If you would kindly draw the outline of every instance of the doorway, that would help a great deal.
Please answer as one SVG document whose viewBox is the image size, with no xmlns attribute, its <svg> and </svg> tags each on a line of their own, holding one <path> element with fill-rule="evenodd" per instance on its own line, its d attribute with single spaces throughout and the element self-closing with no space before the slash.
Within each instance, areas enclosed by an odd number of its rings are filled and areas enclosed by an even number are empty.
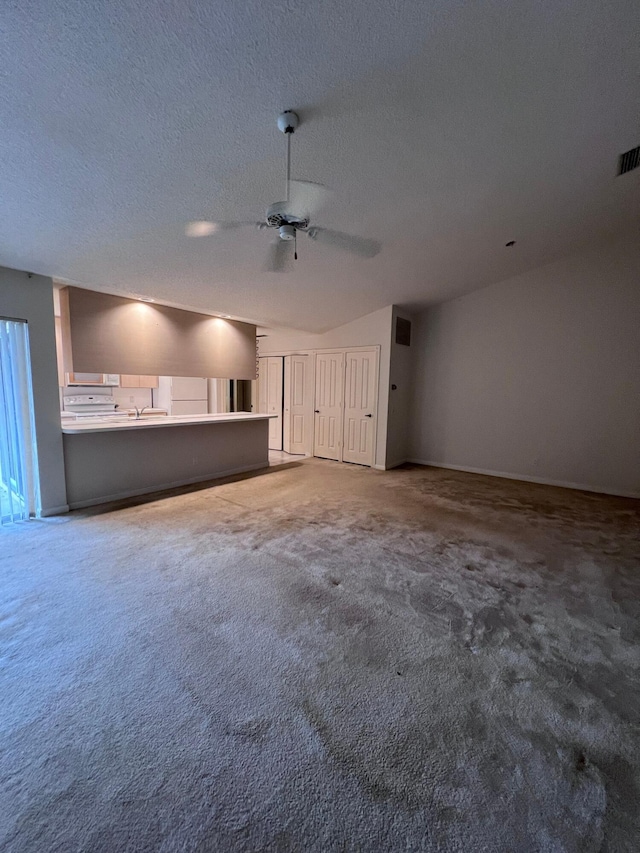
<svg viewBox="0 0 640 853">
<path fill-rule="evenodd" d="M 31 379 L 27 322 L 0 318 L 0 525 L 39 516 L 40 510 L 40 496 Z"/>
<path fill-rule="evenodd" d="M 270 356 L 259 358 L 258 389 L 258 411 L 277 416 L 269 420 L 269 437 L 268 446 L 270 450 L 283 451 L 283 356 Z"/>
<path fill-rule="evenodd" d="M 259 358 L 258 385 L 258 411 L 268 413 L 277 416 L 269 420 L 269 449 L 282 451 L 292 455 L 311 455 L 312 433 L 313 381 L 311 359 L 305 354 L 282 356 L 265 356 Z"/>
</svg>

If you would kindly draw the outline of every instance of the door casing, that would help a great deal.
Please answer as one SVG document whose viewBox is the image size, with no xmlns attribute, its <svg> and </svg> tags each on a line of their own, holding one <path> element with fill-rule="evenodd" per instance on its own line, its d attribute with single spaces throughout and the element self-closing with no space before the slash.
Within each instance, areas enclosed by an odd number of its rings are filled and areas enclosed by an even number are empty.
<svg viewBox="0 0 640 853">
<path fill-rule="evenodd" d="M 283 450 L 283 436 L 282 432 L 283 418 L 283 356 L 266 356 L 260 357 L 259 364 L 258 392 L 260 412 L 277 415 L 269 420 L 269 449 L 276 450 Z"/>
</svg>

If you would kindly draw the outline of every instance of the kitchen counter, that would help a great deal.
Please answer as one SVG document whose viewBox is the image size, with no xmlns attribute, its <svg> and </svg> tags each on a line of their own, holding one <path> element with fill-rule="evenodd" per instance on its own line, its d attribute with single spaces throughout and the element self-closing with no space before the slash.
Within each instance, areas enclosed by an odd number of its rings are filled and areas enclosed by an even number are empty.
<svg viewBox="0 0 640 853">
<path fill-rule="evenodd" d="M 64 422 L 62 426 L 68 504 L 73 509 L 168 489 L 268 467 L 268 420 L 275 415 L 246 413 L 144 417 L 140 419 L 128 417 L 103 419 L 95 418 Z"/>
<path fill-rule="evenodd" d="M 102 418 L 98 417 L 64 421 L 62 427 L 63 434 L 71 435 L 104 432 L 111 432 L 136 429 L 161 428 L 176 426 L 185 426 L 197 424 L 235 423 L 253 420 L 261 420 L 278 417 L 272 414 L 257 414 L 245 412 L 223 414 L 184 415 L 178 416 L 159 415 L 143 416 L 138 419 L 132 416 Z"/>
</svg>

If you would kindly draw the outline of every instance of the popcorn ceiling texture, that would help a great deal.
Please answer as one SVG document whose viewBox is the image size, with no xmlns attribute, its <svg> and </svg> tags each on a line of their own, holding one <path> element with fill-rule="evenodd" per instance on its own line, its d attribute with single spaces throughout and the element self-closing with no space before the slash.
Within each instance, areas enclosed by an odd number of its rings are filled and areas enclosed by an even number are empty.
<svg viewBox="0 0 640 853">
<path fill-rule="evenodd" d="M 9 853 L 41 851 L 392 851 L 637 851 L 640 783 L 638 613 L 640 597 L 639 502 L 410 465 L 387 473 L 314 459 L 196 490 L 4 529 L 1 534 L 0 667 L 0 849 Z"/>
<path fill-rule="evenodd" d="M 531 269 L 637 223 L 640 170 L 616 179 L 617 155 L 638 144 L 637 105 L 640 12 L 637 0 L 589 0 L 453 2 L 449 0 L 323 0 L 322 4 L 289 0 L 205 0 L 141 2 L 137 0 L 27 0 L 3 3 L 0 56 L 3 72 L 0 183 L 2 187 L 0 264 L 69 279 L 85 286 L 150 296 L 188 307 L 317 333 L 394 303 L 422 307 Z M 302 119 L 293 144 L 292 175 L 328 185 L 336 195 L 314 224 L 384 241 L 383 251 L 367 261 L 301 239 L 295 273 L 286 276 L 261 271 L 272 234 L 243 228 L 198 241 L 184 238 L 184 224 L 196 218 L 256 222 L 284 193 L 285 143 L 275 118 L 286 107 L 298 110 Z"/>
</svg>

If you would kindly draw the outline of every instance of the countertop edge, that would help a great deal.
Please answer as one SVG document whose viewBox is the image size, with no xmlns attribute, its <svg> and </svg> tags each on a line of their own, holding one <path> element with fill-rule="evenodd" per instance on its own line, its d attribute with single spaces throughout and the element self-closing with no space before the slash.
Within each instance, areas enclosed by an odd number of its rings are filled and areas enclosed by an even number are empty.
<svg viewBox="0 0 640 853">
<path fill-rule="evenodd" d="M 208 416 L 165 416 L 153 421 L 149 418 L 134 419 L 115 423 L 107 421 L 100 423 L 90 423 L 61 424 L 61 430 L 63 435 L 76 435 L 96 433 L 107 433 L 143 429 L 165 428 L 200 425 L 211 425 L 231 423 L 237 423 L 276 418 L 276 414 L 239 413 L 234 416 L 225 415 L 221 416 L 212 415 Z"/>
</svg>

